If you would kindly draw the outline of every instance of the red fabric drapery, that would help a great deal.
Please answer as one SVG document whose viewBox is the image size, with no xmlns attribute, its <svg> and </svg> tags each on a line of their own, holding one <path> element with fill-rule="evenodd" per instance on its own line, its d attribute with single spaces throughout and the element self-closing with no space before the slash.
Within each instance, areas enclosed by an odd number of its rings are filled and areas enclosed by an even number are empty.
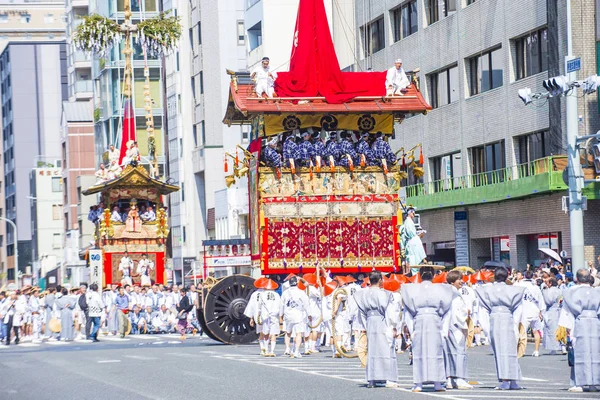
<svg viewBox="0 0 600 400">
<path fill-rule="evenodd" d="M 125 157 L 127 149 L 127 143 L 131 140 L 136 141 L 136 133 L 135 116 L 131 99 L 125 99 L 123 106 L 124 112 L 123 122 L 122 129 L 122 134 L 120 148 L 119 165 L 121 165 L 124 157 Z"/>
<path fill-rule="evenodd" d="M 385 72 L 341 72 L 329 28 L 323 0 L 300 0 L 290 61 L 290 72 L 280 72 L 275 83 L 278 96 L 283 97 L 311 97 L 324 96 L 328 103 L 335 104 L 343 103 L 359 96 L 385 96 Z"/>
</svg>

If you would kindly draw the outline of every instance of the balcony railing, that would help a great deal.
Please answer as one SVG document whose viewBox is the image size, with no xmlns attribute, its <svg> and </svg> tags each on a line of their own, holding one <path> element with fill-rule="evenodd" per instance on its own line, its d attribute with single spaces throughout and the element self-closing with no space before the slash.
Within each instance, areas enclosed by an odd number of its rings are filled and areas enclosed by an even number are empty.
<svg viewBox="0 0 600 400">
<path fill-rule="evenodd" d="M 562 174 L 567 164 L 567 156 L 553 156 L 497 170 L 458 177 L 454 177 L 410 186 L 406 188 L 407 201 L 421 209 L 452 207 L 489 202 L 493 202 L 553 191 L 565 190 L 567 186 L 562 179 Z"/>
<path fill-rule="evenodd" d="M 91 80 L 87 80 L 85 81 L 76 81 L 75 84 L 75 92 L 78 93 L 89 92 L 93 92 L 93 81 Z"/>
</svg>

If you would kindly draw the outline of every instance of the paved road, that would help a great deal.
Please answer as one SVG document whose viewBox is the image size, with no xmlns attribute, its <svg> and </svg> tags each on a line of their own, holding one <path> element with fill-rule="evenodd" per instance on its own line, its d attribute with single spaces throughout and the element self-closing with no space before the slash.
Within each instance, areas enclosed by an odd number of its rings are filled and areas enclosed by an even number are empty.
<svg viewBox="0 0 600 400">
<path fill-rule="evenodd" d="M 327 352 L 298 359 L 261 357 L 257 355 L 257 346 L 225 346 L 204 337 L 191 337 L 182 343 L 175 334 L 153 336 L 131 336 L 124 340 L 108 337 L 98 344 L 76 342 L 66 343 L 22 344 L 18 346 L 0 346 L 0 399 L 163 399 L 194 398 L 227 399 L 260 398 L 293 400 L 320 399 L 429 399 L 467 400 L 486 399 L 524 399 L 529 400 L 600 399 L 600 393 L 568 393 L 569 382 L 565 356 L 524 357 L 521 362 L 526 390 L 506 392 L 494 391 L 495 371 L 489 346 L 469 350 L 470 378 L 479 382 L 473 391 L 449 391 L 445 393 L 425 392 L 418 394 L 411 393 L 412 373 L 405 354 L 399 355 L 398 368 L 400 387 L 395 389 L 365 389 L 364 384 L 364 371 L 354 359 L 330 359 L 331 353 Z"/>
</svg>

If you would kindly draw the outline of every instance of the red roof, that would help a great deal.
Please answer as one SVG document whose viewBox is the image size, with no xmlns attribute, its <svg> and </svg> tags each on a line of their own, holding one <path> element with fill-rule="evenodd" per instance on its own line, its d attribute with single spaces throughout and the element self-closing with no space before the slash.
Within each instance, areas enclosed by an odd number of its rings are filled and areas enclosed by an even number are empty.
<svg viewBox="0 0 600 400">
<path fill-rule="evenodd" d="M 433 108 L 426 103 L 420 91 L 412 84 L 404 96 L 394 97 L 357 97 L 348 102 L 340 104 L 330 104 L 326 102 L 324 97 L 298 98 L 280 98 L 276 101 L 259 99 L 253 91 L 253 85 L 243 84 L 236 85 L 232 82 L 230 88 L 230 100 L 228 108 L 234 106 L 236 111 L 248 116 L 250 114 L 267 114 L 271 113 L 278 114 L 283 112 L 294 113 L 422 113 Z"/>
</svg>

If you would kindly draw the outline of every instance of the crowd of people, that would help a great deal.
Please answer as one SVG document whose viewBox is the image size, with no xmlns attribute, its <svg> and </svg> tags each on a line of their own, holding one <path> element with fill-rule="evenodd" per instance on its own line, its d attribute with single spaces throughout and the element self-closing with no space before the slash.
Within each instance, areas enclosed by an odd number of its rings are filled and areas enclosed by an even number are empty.
<svg viewBox="0 0 600 400">
<path fill-rule="evenodd" d="M 269 140 L 261 155 L 263 163 L 267 166 L 276 168 L 285 167 L 293 170 L 297 167 L 313 167 L 320 168 L 340 166 L 346 167 L 363 166 L 378 166 L 386 169 L 394 165 L 397 159 L 389 144 L 381 132 L 373 134 L 367 132 L 337 131 L 329 132 L 325 137 L 311 128 L 302 131 L 298 130 L 282 134 L 274 137 Z"/>
<path fill-rule="evenodd" d="M 125 144 L 127 149 L 124 157 L 120 161 L 120 150 L 113 145 L 110 145 L 107 154 L 108 161 L 106 165 L 104 163 L 100 164 L 99 168 L 96 172 L 95 175 L 98 180 L 97 183 L 100 183 L 115 179 L 119 177 L 126 166 L 132 163 L 138 162 L 141 159 L 137 142 L 130 140 Z"/>
<path fill-rule="evenodd" d="M 54 287 L 42 292 L 38 287 L 27 286 L 20 290 L 11 292 L 0 292 L 0 340 L 6 345 L 29 341 L 40 343 L 45 340 L 56 341 L 90 340 L 97 343 L 101 335 L 124 338 L 126 334 L 169 334 L 179 332 L 183 341 L 189 333 L 193 334 L 202 333 L 197 317 L 196 309 L 199 305 L 198 293 L 194 285 L 187 287 L 175 285 L 171 287 L 157 284 L 150 286 L 112 285 L 101 292 L 96 284 L 88 285 L 84 283 L 79 288 Z"/>
<path fill-rule="evenodd" d="M 152 203 L 146 202 L 140 205 L 139 210 L 136 203 L 135 212 L 135 218 L 139 217 L 142 222 L 151 222 L 156 220 L 156 213 Z M 118 205 L 113 205 L 110 218 L 112 222 L 116 222 L 125 223 L 130 215 L 133 208 L 131 205 L 125 207 L 121 207 Z M 105 208 L 104 202 L 100 202 L 98 205 L 90 206 L 88 214 L 88 219 L 90 222 L 97 223 L 103 215 Z"/>
<path fill-rule="evenodd" d="M 542 346 L 548 356 L 568 353 L 573 356 L 570 391 L 600 390 L 600 371 L 595 364 L 600 357 L 600 289 L 596 288 L 600 283 L 596 269 L 591 265 L 578 271 L 575 278 L 561 267 L 545 266 L 520 272 L 501 267 L 468 275 L 459 268 L 443 273 L 443 267 L 428 265 L 418 267 L 419 272 L 411 277 L 394 274 L 386 276 L 375 270 L 368 277 L 332 276 L 320 268 L 322 279 L 313 274 L 298 276 L 291 274 L 280 285 L 272 279 L 260 278 L 255 283 L 256 288 L 244 312 L 258 332 L 261 356 L 274 357 L 277 337 L 282 331 L 285 335 L 285 356 L 297 358 L 324 350 L 322 346 L 330 346 L 333 357 L 340 357 L 341 353 L 359 348 L 361 335 L 367 336 L 368 350 L 366 368 L 368 388 L 383 384 L 389 387 L 397 386 L 396 352 L 409 351 L 413 370 L 414 392 L 422 391 L 424 383 L 433 383 L 436 391 L 452 389 L 472 390 L 469 381 L 467 347 L 491 345 L 495 358 L 499 390 L 521 390 L 518 382 L 522 377 L 518 359 L 524 354 L 528 335 L 534 339 L 533 357 L 539 357 Z"/>
</svg>

